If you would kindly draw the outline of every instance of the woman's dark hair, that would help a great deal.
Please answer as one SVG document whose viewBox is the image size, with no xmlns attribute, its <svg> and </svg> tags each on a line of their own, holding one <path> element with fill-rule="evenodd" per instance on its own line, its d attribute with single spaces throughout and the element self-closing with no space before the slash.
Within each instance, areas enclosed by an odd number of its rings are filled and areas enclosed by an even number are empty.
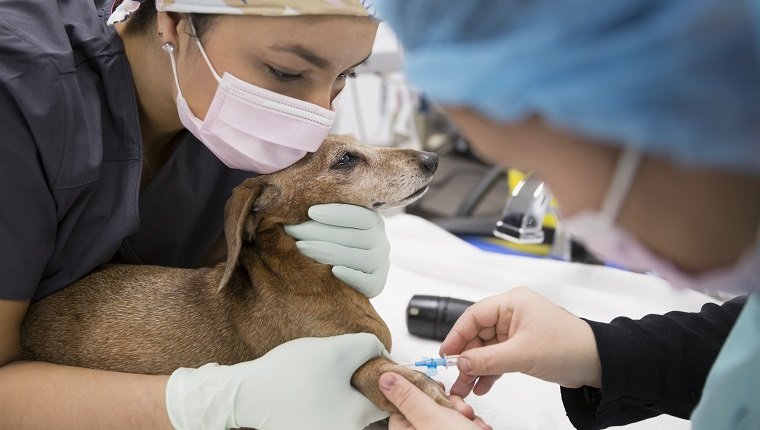
<svg viewBox="0 0 760 430">
<path fill-rule="evenodd" d="M 134 12 L 127 22 L 127 30 L 131 32 L 139 33 L 155 31 L 155 24 L 157 13 L 155 4 L 155 0 L 145 0 L 141 5 L 138 10 Z M 213 20 L 217 16 L 210 14 L 199 14 L 194 13 L 187 14 L 192 21 L 196 31 L 196 35 L 201 38 L 211 25 Z"/>
</svg>

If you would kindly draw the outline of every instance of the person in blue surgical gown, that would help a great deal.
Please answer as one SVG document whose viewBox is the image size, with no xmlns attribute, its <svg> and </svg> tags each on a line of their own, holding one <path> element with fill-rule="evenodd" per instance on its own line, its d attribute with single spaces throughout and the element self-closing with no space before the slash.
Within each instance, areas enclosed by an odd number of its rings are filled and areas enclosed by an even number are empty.
<svg viewBox="0 0 760 430">
<path fill-rule="evenodd" d="M 561 205 L 564 222 L 576 238 L 601 257 L 637 270 L 656 272 L 677 287 L 735 296 L 722 305 L 706 304 L 699 313 L 674 312 L 635 320 L 620 317 L 607 324 L 580 319 L 527 289 L 519 288 L 477 303 L 462 316 L 441 346 L 441 353 L 460 354 L 460 376 L 450 391 L 461 395 L 486 393 L 502 373 L 521 372 L 559 384 L 570 421 L 578 429 L 595 429 L 638 421 L 663 413 L 691 419 L 694 429 L 760 429 L 760 130 L 760 3 L 756 0 L 625 0 L 610 2 L 572 1 L 502 1 L 382 0 L 378 14 L 390 24 L 404 46 L 409 81 L 443 107 L 478 152 L 497 163 L 533 171 L 546 181 Z M 391 417 L 391 428 L 443 429 L 464 428 L 403 380 L 390 373 L 382 376 L 380 386 L 402 413 Z"/>
</svg>

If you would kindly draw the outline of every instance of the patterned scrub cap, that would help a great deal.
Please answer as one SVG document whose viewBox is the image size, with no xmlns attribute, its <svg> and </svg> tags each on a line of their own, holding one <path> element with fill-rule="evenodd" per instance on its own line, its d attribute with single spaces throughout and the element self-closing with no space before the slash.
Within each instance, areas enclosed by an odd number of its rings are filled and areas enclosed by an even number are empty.
<svg viewBox="0 0 760 430">
<path fill-rule="evenodd" d="M 196 13 L 223 14 L 241 14 L 271 16 L 316 15 L 335 15 L 368 16 L 368 12 L 360 0 L 156 0 L 156 7 L 158 11 Z"/>
<path fill-rule="evenodd" d="M 172 12 L 212 14 L 278 16 L 319 15 L 340 15 L 364 17 L 369 16 L 369 12 L 360 0 L 156 0 L 156 7 L 157 11 Z M 124 0 L 112 13 L 108 20 L 108 25 L 125 21 L 132 13 L 138 9 L 145 0 Z"/>
</svg>

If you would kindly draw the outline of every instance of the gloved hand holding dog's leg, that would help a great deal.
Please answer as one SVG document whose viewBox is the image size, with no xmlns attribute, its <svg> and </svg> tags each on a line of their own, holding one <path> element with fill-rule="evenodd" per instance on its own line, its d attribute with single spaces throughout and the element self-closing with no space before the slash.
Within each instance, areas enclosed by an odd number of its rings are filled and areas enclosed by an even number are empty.
<svg viewBox="0 0 760 430">
<path fill-rule="evenodd" d="M 380 356 L 385 348 L 373 334 L 361 333 L 324 338 L 307 338 L 297 339 L 278 346 L 260 358 L 252 361 L 226 366 L 211 363 L 196 369 L 179 368 L 171 375 L 166 390 L 167 409 L 173 425 L 179 430 L 251 427 L 261 430 L 297 429 L 301 428 L 322 429 L 355 430 L 388 416 L 351 385 L 351 378 L 356 369 L 369 360 Z"/>
<path fill-rule="evenodd" d="M 332 273 L 338 278 L 371 298 L 379 294 L 383 288 L 388 275 L 390 246 L 384 228 L 383 218 L 376 212 L 359 206 L 344 204 L 324 204 L 311 207 L 308 212 L 312 220 L 298 225 L 285 226 L 286 233 L 297 239 L 296 245 L 302 253 L 321 263 L 333 265 Z"/>
</svg>

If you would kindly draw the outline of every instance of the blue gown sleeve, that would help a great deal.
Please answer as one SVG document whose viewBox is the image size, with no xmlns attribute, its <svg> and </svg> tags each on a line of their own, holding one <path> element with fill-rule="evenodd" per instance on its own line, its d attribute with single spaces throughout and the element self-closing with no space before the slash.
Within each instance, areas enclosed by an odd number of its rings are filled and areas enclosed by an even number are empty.
<svg viewBox="0 0 760 430">
<path fill-rule="evenodd" d="M 708 375 L 701 401 L 691 416 L 692 430 L 733 429 L 760 429 L 760 403 L 758 399 L 760 392 L 760 294 L 754 293 L 750 297 Z"/>
</svg>

